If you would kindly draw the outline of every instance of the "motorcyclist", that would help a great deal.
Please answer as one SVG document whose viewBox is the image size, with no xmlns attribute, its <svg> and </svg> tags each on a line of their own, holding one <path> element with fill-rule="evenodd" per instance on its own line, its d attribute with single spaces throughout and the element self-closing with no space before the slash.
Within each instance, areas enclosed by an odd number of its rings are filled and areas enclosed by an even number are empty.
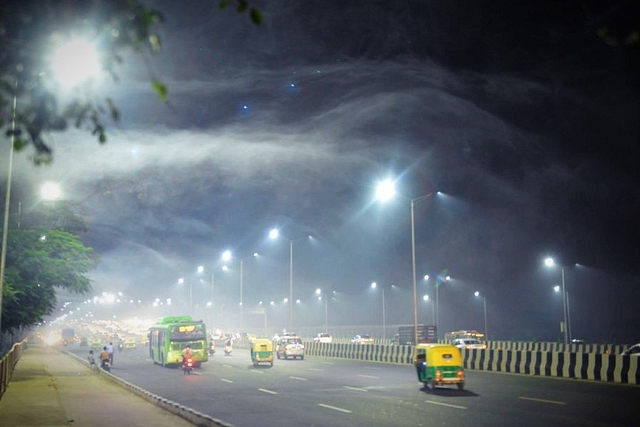
<svg viewBox="0 0 640 427">
<path fill-rule="evenodd" d="M 100 354 L 100 358 L 101 366 L 104 370 L 109 371 L 110 371 L 110 354 L 108 351 L 106 345 L 101 352 Z"/>
<path fill-rule="evenodd" d="M 213 356 L 215 353 L 215 344 L 214 340 L 212 340 L 210 341 L 209 350 L 209 355 Z"/>
<path fill-rule="evenodd" d="M 193 361 L 192 357 L 191 348 L 192 347 L 188 346 L 183 350 L 182 357 L 182 367 L 185 373 L 190 373 L 190 372 L 193 368 Z"/>
<path fill-rule="evenodd" d="M 182 355 L 183 357 L 183 365 L 185 362 L 188 358 L 192 358 L 191 348 L 188 344 L 187 346 L 184 350 Z"/>
</svg>

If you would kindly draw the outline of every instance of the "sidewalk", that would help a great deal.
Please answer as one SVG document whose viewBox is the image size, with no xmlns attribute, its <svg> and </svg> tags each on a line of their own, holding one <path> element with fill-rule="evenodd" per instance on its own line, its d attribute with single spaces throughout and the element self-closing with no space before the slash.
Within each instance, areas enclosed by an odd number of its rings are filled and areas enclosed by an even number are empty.
<svg viewBox="0 0 640 427">
<path fill-rule="evenodd" d="M 98 426 L 110 427 L 121 426 L 134 427 L 141 426 L 194 427 L 192 423 L 159 407 L 99 374 L 83 363 L 55 349 L 32 342 L 19 360 L 7 389 L 0 402 L 0 423 L 1 427 L 58 426 L 91 427 Z"/>
</svg>

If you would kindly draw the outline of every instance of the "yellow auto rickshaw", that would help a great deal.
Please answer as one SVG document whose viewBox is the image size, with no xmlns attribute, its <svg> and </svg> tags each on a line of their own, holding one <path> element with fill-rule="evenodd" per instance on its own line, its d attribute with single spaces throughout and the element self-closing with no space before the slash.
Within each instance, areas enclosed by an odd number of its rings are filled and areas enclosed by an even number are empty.
<svg viewBox="0 0 640 427">
<path fill-rule="evenodd" d="M 271 366 L 273 366 L 273 342 L 269 339 L 256 339 L 251 342 L 251 358 L 255 367 L 260 363 L 270 363 Z"/>
<path fill-rule="evenodd" d="M 460 349 L 452 345 L 446 344 L 418 344 L 415 349 L 414 358 L 414 363 L 419 381 L 424 384 L 424 388 L 429 391 L 433 391 L 438 386 L 456 385 L 461 390 L 465 387 L 465 377 Z"/>
</svg>

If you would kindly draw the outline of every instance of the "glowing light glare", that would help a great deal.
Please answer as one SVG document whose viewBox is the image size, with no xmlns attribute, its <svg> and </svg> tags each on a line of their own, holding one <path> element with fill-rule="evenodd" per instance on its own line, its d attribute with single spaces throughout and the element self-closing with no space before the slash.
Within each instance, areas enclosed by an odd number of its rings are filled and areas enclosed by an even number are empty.
<svg viewBox="0 0 640 427">
<path fill-rule="evenodd" d="M 390 179 L 387 179 L 378 184 L 376 191 L 376 198 L 381 201 L 386 201 L 394 197 L 396 195 L 394 182 Z"/>
<path fill-rule="evenodd" d="M 58 340 L 58 339 L 57 335 L 53 332 L 50 332 L 44 340 L 46 344 L 50 346 L 55 344 Z"/>
<path fill-rule="evenodd" d="M 477 291 L 473 294 L 477 297 L 480 295 L 479 291 Z"/>
<path fill-rule="evenodd" d="M 555 287 L 553 288 L 555 292 L 560 292 L 560 286 L 556 285 L 557 286 L 553 286 Z"/>
<path fill-rule="evenodd" d="M 222 258 L 224 261 L 228 261 L 232 258 L 232 254 L 230 250 L 229 252 L 228 250 L 224 252 L 223 251 Z"/>
<path fill-rule="evenodd" d="M 279 231 L 276 229 L 272 229 L 269 233 L 269 237 L 272 239 L 278 238 L 279 236 Z"/>
<path fill-rule="evenodd" d="M 59 185 L 55 183 L 51 182 L 46 182 L 41 188 L 40 194 L 43 200 L 57 200 L 61 198 L 61 189 Z"/>
<path fill-rule="evenodd" d="M 198 266 L 197 268 L 197 272 L 200 273 L 202 273 L 204 271 L 204 267 L 202 266 Z"/>
<path fill-rule="evenodd" d="M 424 295 L 423 298 L 424 301 L 428 301 L 429 299 L 429 295 Z"/>
<path fill-rule="evenodd" d="M 51 61 L 51 67 L 55 78 L 62 86 L 71 86 L 82 82 L 92 78 L 98 76 L 101 68 L 98 56 L 94 46 L 86 40 L 78 38 L 69 41 L 61 46 L 55 51 Z"/>
<path fill-rule="evenodd" d="M 544 262 L 545 266 L 549 267 L 553 267 L 555 264 L 554 259 L 550 257 L 549 257 L 544 260 Z"/>
<path fill-rule="evenodd" d="M 377 283 L 376 282 L 372 282 L 374 283 L 371 283 L 371 288 L 375 289 L 377 287 Z"/>
</svg>

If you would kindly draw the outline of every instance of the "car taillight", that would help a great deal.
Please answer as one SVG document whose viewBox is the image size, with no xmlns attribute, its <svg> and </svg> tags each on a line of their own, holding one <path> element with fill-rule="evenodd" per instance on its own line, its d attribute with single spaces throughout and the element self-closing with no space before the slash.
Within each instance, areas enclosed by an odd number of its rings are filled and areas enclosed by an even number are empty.
<svg viewBox="0 0 640 427">
<path fill-rule="evenodd" d="M 459 369 L 457 373 L 457 375 L 459 379 L 463 379 L 464 378 L 464 374 L 463 370 Z"/>
<path fill-rule="evenodd" d="M 436 380 L 440 380 L 442 377 L 442 371 L 440 370 L 436 370 L 435 374 Z"/>
</svg>

